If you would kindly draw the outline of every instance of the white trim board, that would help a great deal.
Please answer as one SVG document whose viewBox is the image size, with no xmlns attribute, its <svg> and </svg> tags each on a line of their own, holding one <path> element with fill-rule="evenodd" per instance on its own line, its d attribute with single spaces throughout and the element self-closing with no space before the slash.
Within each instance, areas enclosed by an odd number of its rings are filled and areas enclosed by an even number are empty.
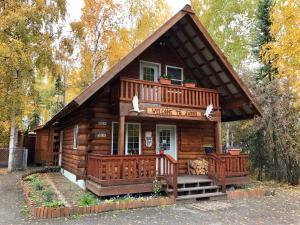
<svg viewBox="0 0 300 225">
<path fill-rule="evenodd" d="M 81 189 L 86 190 L 85 180 L 78 180 L 76 179 L 76 175 L 62 168 L 61 169 L 60 171 L 63 176 L 64 176 L 73 183 L 79 186 Z"/>
</svg>

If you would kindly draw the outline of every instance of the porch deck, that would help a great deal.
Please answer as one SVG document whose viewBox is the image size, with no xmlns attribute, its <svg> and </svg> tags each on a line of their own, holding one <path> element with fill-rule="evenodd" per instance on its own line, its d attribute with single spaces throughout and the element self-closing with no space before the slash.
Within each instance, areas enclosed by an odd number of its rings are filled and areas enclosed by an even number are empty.
<svg viewBox="0 0 300 225">
<path fill-rule="evenodd" d="M 221 154 L 211 154 L 207 156 L 208 164 L 208 175 L 177 175 L 177 162 L 170 155 L 158 155 L 106 156 L 94 155 L 92 154 L 88 156 L 88 164 L 86 188 L 99 196 L 121 195 L 123 194 L 152 192 L 153 188 L 153 179 L 156 178 L 160 180 L 163 185 L 164 190 L 168 193 L 173 195 L 179 199 L 208 197 L 213 196 L 217 196 L 226 193 L 226 185 L 233 184 L 240 184 L 249 182 L 248 172 L 246 167 L 247 163 L 248 155 L 244 154 L 237 156 L 232 156 Z"/>
</svg>

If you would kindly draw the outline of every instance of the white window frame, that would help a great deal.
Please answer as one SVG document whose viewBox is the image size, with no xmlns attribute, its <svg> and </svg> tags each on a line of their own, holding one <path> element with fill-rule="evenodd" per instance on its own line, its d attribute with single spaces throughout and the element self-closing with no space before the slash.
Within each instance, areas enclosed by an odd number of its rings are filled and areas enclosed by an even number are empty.
<svg viewBox="0 0 300 225">
<path fill-rule="evenodd" d="M 181 83 L 181 85 L 183 85 L 184 77 L 183 68 L 182 67 L 178 67 L 174 66 L 166 65 L 165 72 L 167 75 L 168 68 L 180 69 L 181 71 L 181 80 L 176 79 L 172 79 L 170 80 L 176 81 L 180 81 Z"/>
<path fill-rule="evenodd" d="M 125 143 L 125 155 L 128 155 L 128 125 L 130 124 L 134 125 L 138 125 L 139 127 L 139 155 L 141 155 L 141 124 L 139 123 L 126 123 L 125 126 L 126 124 L 126 128 Z"/>
<path fill-rule="evenodd" d="M 113 137 L 114 131 L 114 124 L 118 124 L 118 122 L 112 122 L 112 126 L 111 139 L 111 155 L 113 155 L 113 147 L 114 135 Z"/>
<path fill-rule="evenodd" d="M 161 64 L 159 63 L 148 61 L 140 60 L 140 80 L 143 80 L 143 67 L 144 65 L 148 66 L 146 65 L 153 66 L 158 66 L 158 71 L 157 80 L 154 80 L 154 82 L 158 82 L 159 77 L 160 79 L 161 73 Z"/>
<path fill-rule="evenodd" d="M 78 149 L 78 138 L 79 126 L 77 123 L 73 128 L 73 149 Z"/>
</svg>

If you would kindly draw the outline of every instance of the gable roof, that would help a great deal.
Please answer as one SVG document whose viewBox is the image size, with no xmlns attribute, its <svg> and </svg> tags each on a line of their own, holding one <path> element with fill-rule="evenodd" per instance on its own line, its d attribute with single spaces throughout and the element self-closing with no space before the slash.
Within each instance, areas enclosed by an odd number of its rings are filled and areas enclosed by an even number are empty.
<svg viewBox="0 0 300 225">
<path fill-rule="evenodd" d="M 163 37 L 167 40 L 169 45 L 175 49 L 175 53 L 188 68 L 190 73 L 197 79 L 203 87 L 217 89 L 220 93 L 220 99 L 222 110 L 222 121 L 230 121 L 250 118 L 256 115 L 261 115 L 260 109 L 253 99 L 249 90 L 244 84 L 218 47 L 192 10 L 190 6 L 188 4 L 139 45 L 101 76 L 76 97 L 50 120 L 44 125 L 49 125 L 55 122 L 83 104 L 87 100 L 106 84 L 123 69 L 144 51 L 158 40 Z"/>
</svg>

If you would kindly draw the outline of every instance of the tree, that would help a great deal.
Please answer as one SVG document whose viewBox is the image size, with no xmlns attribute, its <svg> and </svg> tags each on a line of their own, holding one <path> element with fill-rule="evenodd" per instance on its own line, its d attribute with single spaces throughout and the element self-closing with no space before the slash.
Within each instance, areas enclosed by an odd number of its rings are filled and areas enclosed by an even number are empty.
<svg viewBox="0 0 300 225">
<path fill-rule="evenodd" d="M 255 18 L 255 12 L 258 0 L 246 0 L 238 1 L 226 0 L 228 1 L 220 0 L 191 0 L 191 5 L 196 15 L 197 15 L 216 43 L 226 54 L 231 64 L 237 69 L 239 68 L 244 61 L 251 59 L 251 41 L 255 32 L 254 28 Z"/>
<path fill-rule="evenodd" d="M 72 23 L 71 26 L 76 38 L 79 40 L 79 43 L 81 55 L 81 62 L 83 67 L 85 67 L 85 70 L 91 78 L 91 81 L 95 81 L 98 76 L 102 73 L 105 67 L 107 59 L 107 53 L 109 44 L 112 37 L 118 25 L 119 13 L 120 9 L 120 5 L 115 3 L 113 0 L 84 0 L 84 6 L 82 9 L 82 15 L 80 21 Z"/>
<path fill-rule="evenodd" d="M 27 113 L 35 93 L 34 86 L 35 72 L 46 67 L 52 69 L 54 64 L 52 54 L 52 44 L 56 34 L 54 31 L 54 24 L 64 17 L 66 12 L 65 0 L 34 1 L 24 0 L 17 0 L 15 1 L 1 1 L 0 6 L 0 74 L 1 78 L 0 85 L 1 90 L 5 90 L 0 95 L 1 114 L 4 115 L 4 119 L 10 121 L 10 144 L 9 165 L 8 170 L 12 171 L 12 160 L 16 137 L 17 126 L 21 124 L 22 117 Z"/>
</svg>

